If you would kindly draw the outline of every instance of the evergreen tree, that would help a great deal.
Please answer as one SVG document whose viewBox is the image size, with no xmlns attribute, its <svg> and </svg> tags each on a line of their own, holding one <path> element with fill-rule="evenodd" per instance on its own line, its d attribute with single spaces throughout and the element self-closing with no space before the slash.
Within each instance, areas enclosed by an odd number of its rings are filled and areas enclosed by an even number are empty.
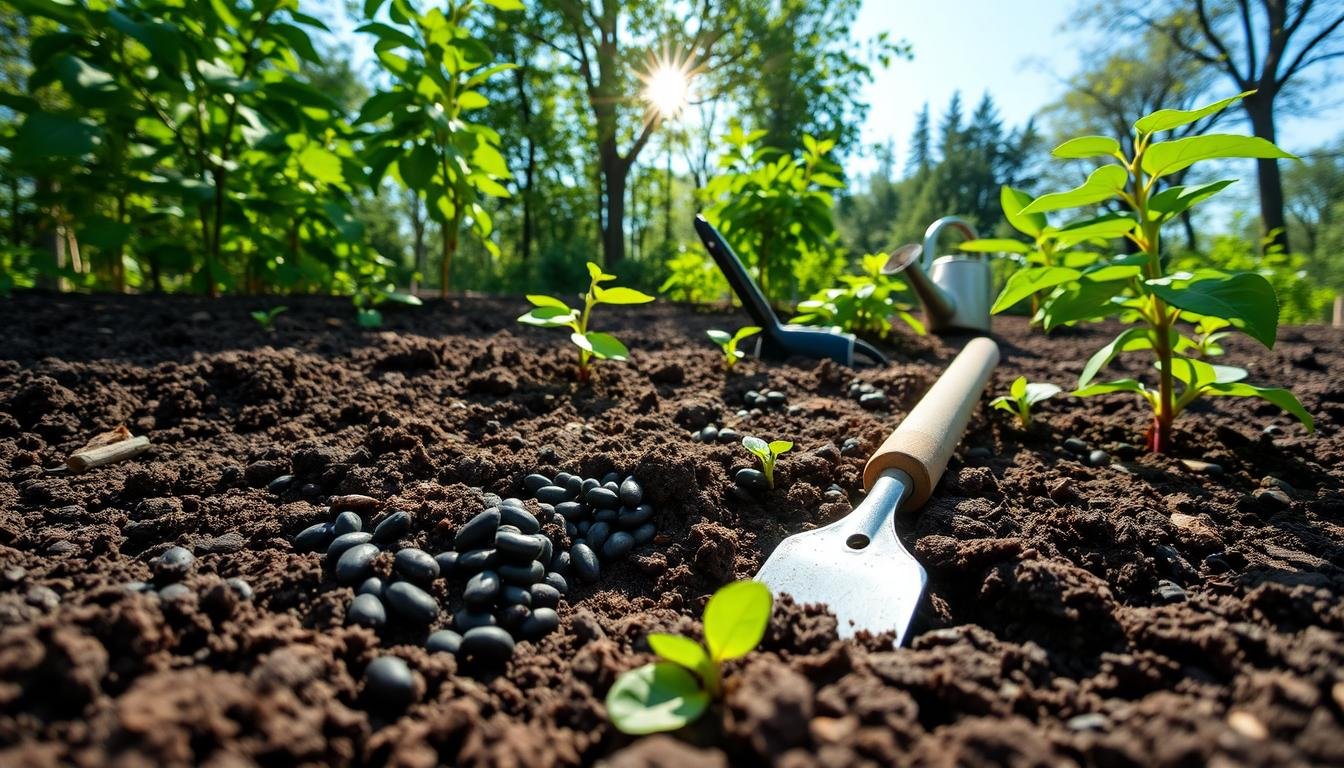
<svg viewBox="0 0 1344 768">
<path fill-rule="evenodd" d="M 911 143 L 905 171 L 907 176 L 921 176 L 927 173 L 932 163 L 929 107 L 926 101 L 916 119 L 916 123 L 911 139 Z"/>
</svg>

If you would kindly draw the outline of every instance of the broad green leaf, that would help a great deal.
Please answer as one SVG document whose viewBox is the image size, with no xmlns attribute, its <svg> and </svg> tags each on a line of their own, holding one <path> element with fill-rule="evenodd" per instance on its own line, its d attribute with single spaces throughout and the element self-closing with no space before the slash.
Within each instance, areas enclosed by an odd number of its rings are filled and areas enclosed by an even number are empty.
<svg viewBox="0 0 1344 768">
<path fill-rule="evenodd" d="M 1077 397 L 1087 397 L 1118 392 L 1132 392 L 1148 398 L 1150 394 L 1146 387 L 1135 379 L 1122 379 L 1109 382 L 1096 384 L 1076 389 L 1071 394 Z"/>
<path fill-rule="evenodd" d="M 1173 306 L 1201 314 L 1230 320 L 1233 325 L 1269 348 L 1274 346 L 1278 319 L 1278 304 L 1272 285 L 1261 275 L 1254 273 L 1238 273 L 1224 277 L 1194 280 L 1183 287 L 1156 280 L 1147 281 L 1148 289 Z"/>
<path fill-rule="evenodd" d="M 309 144 L 298 156 L 298 162 L 305 172 L 317 180 L 329 184 L 339 184 L 344 181 L 341 160 L 337 155 L 316 144 Z"/>
<path fill-rule="evenodd" d="M 41 112 L 35 112 L 26 116 L 15 137 L 13 147 L 13 159 L 21 163 L 29 160 L 47 157 L 78 157 L 93 151 L 102 142 L 102 132 L 92 121 Z"/>
<path fill-rule="evenodd" d="M 566 308 L 548 307 L 537 307 L 529 312 L 517 318 L 517 322 L 540 327 L 561 327 L 570 326 L 578 320 L 579 311 Z"/>
<path fill-rule="evenodd" d="M 1054 149 L 1051 154 L 1056 158 L 1067 159 L 1079 159 L 1104 156 L 1121 156 L 1121 148 L 1119 142 L 1112 138 L 1101 136 L 1084 136 L 1068 140 Z"/>
<path fill-rule="evenodd" d="M 1031 251 L 1031 247 L 1020 241 L 1009 239 L 982 238 L 962 242 L 958 246 L 960 250 L 971 252 L 987 252 L 992 253 L 1003 252 L 1020 253 L 1024 254 Z"/>
<path fill-rule="evenodd" d="M 629 351 L 623 343 L 609 334 L 598 332 L 590 331 L 585 334 L 572 334 L 571 339 L 577 345 L 590 352 L 599 359 L 608 359 L 620 361 L 629 361 Z"/>
<path fill-rule="evenodd" d="M 1058 240 L 1072 244 L 1095 238 L 1108 240 L 1123 237 L 1137 226 L 1138 222 L 1133 217 L 1128 215 L 1114 213 L 1070 223 L 1062 228 Z"/>
<path fill-rule="evenodd" d="M 1191 123 L 1201 118 L 1221 111 L 1233 103 L 1253 93 L 1253 89 L 1203 107 L 1191 110 L 1184 110 L 1162 109 L 1148 115 L 1135 122 L 1134 127 L 1136 131 L 1141 134 L 1167 130 Z"/>
<path fill-rule="evenodd" d="M 562 301 L 553 297 L 546 295 L 529 294 L 525 297 L 530 303 L 536 307 L 548 307 L 557 308 L 565 311 L 569 311 L 570 307 Z"/>
<path fill-rule="evenodd" d="M 651 633 L 648 637 L 649 644 L 654 653 L 663 659 L 680 665 L 703 677 L 707 668 L 712 662 L 705 648 L 699 643 L 689 638 L 678 635 L 659 633 Z"/>
<path fill-rule="evenodd" d="M 654 297 L 633 289 L 623 287 L 603 288 L 599 286 L 595 288 L 594 294 L 598 302 L 606 304 L 636 304 L 654 301 Z"/>
<path fill-rule="evenodd" d="M 1141 275 L 1149 259 L 1147 255 L 1140 253 L 1135 253 L 1112 259 L 1108 261 L 1090 266 L 1083 271 L 1085 280 L 1093 282 L 1107 282 L 1125 280 Z"/>
<path fill-rule="evenodd" d="M 55 68 L 63 85 L 74 100 L 83 107 L 100 107 L 112 104 L 123 98 L 121 90 L 111 75 L 70 54 L 59 58 L 55 64 Z"/>
<path fill-rule="evenodd" d="M 1024 398 L 1026 393 L 1027 380 L 1026 376 L 1019 376 L 1010 384 L 1010 395 L 1015 400 L 1020 400 Z"/>
<path fill-rule="evenodd" d="M 1007 411 L 1011 413 L 1017 413 L 1017 407 L 1016 402 L 1013 398 L 1006 396 L 999 396 L 991 401 L 990 406 L 996 409 Z"/>
<path fill-rule="evenodd" d="M 794 444 L 791 441 L 778 440 L 769 442 L 768 449 L 772 455 L 778 455 L 787 452 L 792 449 Z"/>
<path fill-rule="evenodd" d="M 608 717 L 617 728 L 626 734 L 639 735 L 676 730 L 697 719 L 705 710 L 709 702 L 709 697 L 692 674 L 677 664 L 655 662 L 621 674 L 608 693 L 605 701 Z"/>
<path fill-rule="evenodd" d="M 718 344 L 722 346 L 726 346 L 732 341 L 733 337 L 729 335 L 726 331 L 715 329 L 707 330 L 707 335 Z"/>
<path fill-rule="evenodd" d="M 400 157 L 397 161 L 398 173 L 407 186 L 413 190 L 422 191 L 427 189 L 438 170 L 438 157 L 434 148 L 429 143 L 421 143 L 415 145 L 408 155 Z"/>
<path fill-rule="evenodd" d="M 418 297 L 409 293 L 394 291 L 388 291 L 382 295 L 382 299 L 388 301 L 409 306 L 423 306 L 423 301 Z"/>
<path fill-rule="evenodd" d="M 1124 331 L 1090 357 L 1078 379 L 1077 388 L 1086 387 L 1095 377 L 1097 373 L 1119 354 L 1123 352 L 1152 348 L 1152 342 L 1146 327 L 1134 327 Z"/>
<path fill-rule="evenodd" d="M 703 619 L 705 637 L 711 659 L 717 662 L 738 658 L 747 654 L 760 643 L 768 624 L 772 608 L 772 597 L 770 591 L 762 582 L 743 580 L 723 586 L 711 597 L 706 606 Z"/>
<path fill-rule="evenodd" d="M 1232 383 L 1216 383 L 1205 388 L 1204 394 L 1212 396 L 1232 396 L 1257 397 L 1268 401 L 1291 414 L 1307 427 L 1308 432 L 1314 432 L 1314 420 L 1290 390 L 1279 388 L 1264 388 L 1241 382 Z"/>
<path fill-rule="evenodd" d="M 397 107 L 410 103 L 412 96 L 408 91 L 399 90 L 375 93 L 366 100 L 361 108 L 360 113 L 354 123 L 356 125 L 375 121 L 385 116 Z"/>
<path fill-rule="evenodd" d="M 464 91 L 458 94 L 458 106 L 461 110 L 466 111 L 481 109 L 487 107 L 490 103 L 489 99 L 479 92 L 473 91 Z"/>
<path fill-rule="evenodd" d="M 1082 279 L 1075 284 L 1063 288 L 1050 298 L 1042 307 L 1043 328 L 1048 331 L 1056 327 L 1084 320 L 1099 319 L 1115 313 L 1121 308 L 1115 298 L 1126 289 L 1127 281 L 1114 281 L 1100 282 Z"/>
<path fill-rule="evenodd" d="M 1178 215 L 1200 202 L 1212 196 L 1236 181 L 1235 178 L 1197 185 L 1169 187 L 1151 198 L 1148 203 L 1149 212 L 1158 214 L 1157 221 L 1166 221 Z"/>
<path fill-rule="evenodd" d="M 1062 267 L 1033 267 L 1015 272 L 1007 281 L 1001 293 L 991 309 L 991 313 L 997 313 L 1007 310 L 1020 301 L 1041 290 L 1077 280 L 1082 274 L 1079 270 Z"/>
<path fill-rule="evenodd" d="M 379 38 L 379 42 L 384 42 L 397 46 L 409 48 L 413 50 L 418 49 L 419 45 L 415 39 L 402 30 L 384 23 L 373 22 L 364 25 L 356 29 L 355 32 L 372 34 Z"/>
<path fill-rule="evenodd" d="M 1033 405 L 1048 399 L 1061 392 L 1062 388 L 1052 383 L 1038 382 L 1034 382 L 1026 385 L 1025 398 L 1026 402 Z"/>
<path fill-rule="evenodd" d="M 1000 192 L 1000 200 L 1002 209 L 1011 226 L 1023 233 L 1035 238 L 1039 236 L 1045 229 L 1048 223 L 1045 215 L 1041 213 L 1023 214 L 1022 210 L 1032 202 L 1032 197 L 1024 191 L 1013 188 L 1007 185 L 1002 185 Z"/>
<path fill-rule="evenodd" d="M 1110 164 L 1094 170 L 1083 184 L 1073 190 L 1043 195 L 1024 208 L 1021 213 L 1042 213 L 1059 209 L 1083 206 L 1109 199 L 1124 191 L 1128 178 L 1128 172 L 1121 166 Z"/>
<path fill-rule="evenodd" d="M 747 338 L 760 332 L 761 328 L 757 326 L 744 326 L 735 333 L 732 338 L 732 342 L 739 342 L 746 338 Z"/>
<path fill-rule="evenodd" d="M 1144 152 L 1142 163 L 1143 170 L 1152 176 L 1156 177 L 1179 172 L 1199 161 L 1218 158 L 1244 158 L 1297 159 L 1294 155 L 1284 151 L 1268 141 L 1259 137 L 1222 134 L 1207 134 L 1154 144 Z"/>
<path fill-rule="evenodd" d="M 769 458 L 769 446 L 765 441 L 753 436 L 745 436 L 742 441 L 743 446 L 750 452 L 760 457 L 765 458 Z"/>
<path fill-rule="evenodd" d="M 603 272 L 600 266 L 595 263 L 590 261 L 585 264 L 593 282 L 604 282 L 616 279 L 616 276 L 607 274 Z"/>
</svg>

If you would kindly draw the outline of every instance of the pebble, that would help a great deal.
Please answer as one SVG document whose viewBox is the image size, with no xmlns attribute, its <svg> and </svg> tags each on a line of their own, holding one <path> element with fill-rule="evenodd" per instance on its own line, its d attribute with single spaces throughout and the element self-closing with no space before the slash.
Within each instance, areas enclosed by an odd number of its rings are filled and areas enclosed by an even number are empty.
<svg viewBox="0 0 1344 768">
<path fill-rule="evenodd" d="M 540 523 L 534 515 L 521 506 L 521 501 L 519 506 L 504 505 L 500 507 L 501 523 L 516 527 L 523 534 L 532 534 L 540 532 Z"/>
<path fill-rule="evenodd" d="M 558 614 L 553 608 L 545 607 L 538 607 L 532 611 L 528 618 L 523 621 L 520 627 L 520 634 L 525 638 L 531 640 L 537 640 L 554 631 L 559 627 L 560 620 Z"/>
<path fill-rule="evenodd" d="M 459 633 L 452 630 L 445 629 L 436 631 L 430 634 L 425 643 L 426 649 L 432 652 L 444 652 L 454 654 L 458 652 L 461 643 L 462 637 Z"/>
<path fill-rule="evenodd" d="M 543 550 L 542 544 L 533 536 L 501 529 L 495 534 L 494 541 L 495 549 L 502 556 L 525 562 L 529 562 L 540 557 Z"/>
<path fill-rule="evenodd" d="M 495 616 L 487 612 L 480 612 L 464 609 L 454 614 L 453 619 L 453 625 L 456 631 L 464 633 L 478 627 L 494 626 L 496 622 Z"/>
<path fill-rule="evenodd" d="M 1224 470 L 1222 466 L 1218 464 L 1201 460 L 1191 459 L 1180 459 L 1181 462 L 1189 471 L 1200 474 L 1207 474 L 1213 476 L 1218 476 L 1223 474 Z"/>
<path fill-rule="evenodd" d="M 275 494 L 279 494 L 288 489 L 295 479 L 293 475 L 286 474 L 276 477 L 267 484 L 268 491 Z"/>
<path fill-rule="evenodd" d="M 618 497 L 621 504 L 631 507 L 637 506 L 643 501 L 643 490 L 639 483 L 632 477 L 628 477 L 620 484 L 618 492 Z"/>
<path fill-rule="evenodd" d="M 540 474 L 534 473 L 525 476 L 522 482 L 523 488 L 530 494 L 534 495 L 541 488 L 551 484 L 551 480 Z"/>
<path fill-rule="evenodd" d="M 431 595 L 409 582 L 399 581 L 388 585 L 384 593 L 384 598 L 393 612 L 402 618 L 417 625 L 429 625 L 438 617 L 439 605 Z"/>
<path fill-rule="evenodd" d="M 158 593 L 160 599 L 166 602 L 173 602 L 190 599 L 193 599 L 195 595 L 192 589 L 181 583 L 173 583 L 162 588 Z M 29 592 L 29 601 L 32 602 L 31 596 L 33 592 Z M 43 587 L 37 587 L 33 589 L 46 589 Z"/>
<path fill-rule="evenodd" d="M 407 580 L 419 585 L 427 585 L 440 576 L 440 566 L 434 558 L 426 552 L 417 548 L 404 548 L 396 553 L 394 560 L 394 570 Z"/>
<path fill-rule="evenodd" d="M 1265 476 L 1260 481 L 1261 488 L 1276 488 L 1281 491 L 1290 496 L 1295 495 L 1297 492 L 1295 488 L 1287 482 L 1279 478 L 1272 476 Z"/>
<path fill-rule="evenodd" d="M 769 485 L 762 471 L 751 468 L 744 468 L 737 470 L 734 476 L 735 483 L 739 486 L 747 490 L 763 493 L 769 491 Z"/>
<path fill-rule="evenodd" d="M 1184 602 L 1187 598 L 1186 592 L 1178 585 L 1173 582 L 1166 580 L 1160 580 L 1156 589 L 1157 596 L 1164 602 L 1170 604 Z"/>
<path fill-rule="evenodd" d="M 351 585 L 361 582 L 369 576 L 375 559 L 380 551 L 378 547 L 371 543 L 360 543 L 350 548 L 340 555 L 335 567 L 335 575 L 338 582 L 347 585 Z"/>
<path fill-rule="evenodd" d="M 612 559 L 618 559 L 629 553 L 635 545 L 635 541 L 632 535 L 623 531 L 618 531 L 610 536 L 602 546 L 602 553 L 605 558 Z"/>
<path fill-rule="evenodd" d="M 340 513 L 336 518 L 332 527 L 332 532 L 337 536 L 361 531 L 363 522 L 359 515 L 352 511 L 346 511 Z"/>
<path fill-rule="evenodd" d="M 1087 453 L 1089 449 L 1086 442 L 1076 437 L 1071 437 L 1064 440 L 1063 447 L 1067 450 L 1076 454 L 1082 455 Z"/>
<path fill-rule="evenodd" d="M 653 510 L 651 506 L 646 504 L 641 504 L 633 508 L 623 508 L 619 513 L 617 521 L 619 527 L 624 528 L 636 528 L 647 522 L 652 518 Z"/>
<path fill-rule="evenodd" d="M 1099 713 L 1087 713 L 1089 714 L 1078 715 L 1071 718 L 1066 722 L 1066 726 L 1071 730 L 1078 731 L 1102 731 L 1108 728 L 1110 723 L 1107 717 Z"/>
<path fill-rule="evenodd" d="M 328 547 L 326 556 L 329 561 L 336 561 L 347 551 L 353 547 L 371 542 L 372 535 L 365 532 L 353 532 L 336 537 Z"/>
<path fill-rule="evenodd" d="M 1105 466 L 1110 463 L 1110 456 L 1104 450 L 1095 449 L 1090 452 L 1088 456 L 1088 462 L 1091 466 L 1098 467 Z"/>
<path fill-rule="evenodd" d="M 439 565 L 440 573 L 444 578 L 451 578 L 456 575 L 458 567 L 459 553 L 455 551 L 446 551 L 438 554 L 434 556 L 435 562 Z"/>
<path fill-rule="evenodd" d="M 470 578 L 466 583 L 463 594 L 464 601 L 469 605 L 479 607 L 491 605 L 500 593 L 501 589 L 501 580 L 498 574 L 491 570 L 485 570 Z"/>
<path fill-rule="evenodd" d="M 385 587 L 382 579 L 375 577 L 369 577 L 361 583 L 355 593 L 360 595 L 367 594 L 377 596 L 381 596 Z"/>
<path fill-rule="evenodd" d="M 832 483 L 823 493 L 823 499 L 828 502 L 833 503 L 844 501 L 847 497 L 844 489 Z"/>
<path fill-rule="evenodd" d="M 410 532 L 413 520 L 410 514 L 405 511 L 397 511 L 390 515 L 377 525 L 373 533 L 373 541 L 378 543 L 389 544 L 398 540 Z"/>
<path fill-rule="evenodd" d="M 571 558 L 575 573 L 581 581 L 588 583 L 596 582 L 600 576 L 600 566 L 597 556 L 589 546 L 583 542 L 577 542 L 570 549 Z"/>
<path fill-rule="evenodd" d="M 599 487 L 591 490 L 585 495 L 585 500 L 590 506 L 598 508 L 615 508 L 619 507 L 621 502 L 617 493 L 605 487 Z"/>
<path fill-rule="evenodd" d="M 1228 726 L 1234 731 L 1248 739 L 1256 741 L 1265 741 L 1270 734 L 1266 726 L 1254 715 L 1244 710 L 1233 710 L 1228 713 L 1226 720 Z"/>
<path fill-rule="evenodd" d="M 619 516 L 619 509 L 605 509 L 597 510 L 594 516 L 594 520 L 597 522 L 611 523 L 616 521 Z"/>
<path fill-rule="evenodd" d="M 1288 494 L 1278 488 L 1262 488 L 1256 490 L 1253 495 L 1264 506 L 1273 510 L 1279 510 L 1291 507 L 1292 501 Z"/>
<path fill-rule="evenodd" d="M 508 632 L 502 628 L 491 626 L 479 626 L 466 631 L 462 636 L 458 654 L 459 658 L 486 664 L 498 664 L 506 661 L 514 654 L 515 642 Z"/>
<path fill-rule="evenodd" d="M 483 493 L 481 496 L 482 505 L 486 508 L 497 507 L 502 504 L 503 500 L 498 494 L 492 493 Z"/>
<path fill-rule="evenodd" d="M 164 579 L 180 579 L 188 573 L 195 560 L 194 555 L 186 548 L 179 546 L 171 546 L 156 559 L 154 566 L 155 576 Z"/>
<path fill-rule="evenodd" d="M 375 594 L 361 593 L 355 596 L 348 607 L 346 617 L 349 623 L 376 629 L 385 625 L 387 620 L 386 610 L 382 601 Z"/>
<path fill-rule="evenodd" d="M 332 511 L 352 510 L 357 511 L 371 511 L 377 508 L 379 502 L 372 497 L 360 494 L 350 494 L 329 498 L 328 503 Z"/>
<path fill-rule="evenodd" d="M 580 486 L 580 495 L 585 494 L 592 489 L 600 486 L 602 484 L 597 479 L 591 478 L 583 480 Z"/>
<path fill-rule="evenodd" d="M 769 405 L 778 406 L 784 405 L 787 401 L 787 397 L 783 392 L 776 390 L 771 390 L 764 393 L 764 399 Z"/>
<path fill-rule="evenodd" d="M 539 502 L 547 503 L 555 505 L 559 505 L 564 502 L 571 500 L 573 496 L 566 488 L 555 485 L 549 485 L 541 488 L 535 492 L 535 496 Z"/>
<path fill-rule="evenodd" d="M 293 538 L 293 545 L 296 550 L 302 552 L 312 552 L 324 550 L 330 543 L 334 535 L 334 525 L 329 522 L 323 522 L 307 527 Z"/>
<path fill-rule="evenodd" d="M 611 532 L 611 526 L 606 522 L 598 522 L 591 526 L 585 538 L 588 546 L 595 552 L 601 550 Z"/>
<path fill-rule="evenodd" d="M 370 705 L 392 711 L 401 711 L 415 700 L 415 683 L 414 676 L 406 662 L 398 657 L 384 656 L 373 660 L 365 669 L 364 680 L 364 694 Z"/>
<path fill-rule="evenodd" d="M 543 581 L 546 584 L 557 590 L 562 596 L 567 594 L 568 590 L 568 583 L 565 577 L 557 572 L 548 572 Z"/>
<path fill-rule="evenodd" d="M 851 437 L 844 440 L 840 448 L 841 455 L 853 455 L 858 453 L 860 449 L 860 440 Z"/>
<path fill-rule="evenodd" d="M 862 408 L 869 410 L 875 410 L 880 409 L 886 406 L 888 402 L 888 398 L 884 392 L 878 391 L 864 394 L 859 397 L 859 403 Z"/>
<path fill-rule="evenodd" d="M 500 578 L 507 583 L 526 586 L 543 580 L 546 572 L 545 568 L 541 562 L 533 561 L 526 565 L 505 564 L 498 567 L 498 571 Z"/>
<path fill-rule="evenodd" d="M 632 534 L 636 545 L 641 545 L 646 544 L 652 541 L 656 535 L 657 530 L 656 525 L 652 522 L 648 522 L 636 529 Z"/>
<path fill-rule="evenodd" d="M 544 581 L 530 586 L 530 604 L 535 608 L 557 608 L 561 599 L 561 593 L 553 586 Z"/>
<path fill-rule="evenodd" d="M 605 474 L 602 479 L 602 485 L 619 483 L 621 479 L 621 475 L 617 472 L 613 470 Z"/>
<path fill-rule="evenodd" d="M 248 582 L 238 577 L 234 577 L 226 580 L 226 584 L 235 594 L 240 600 L 247 601 L 251 601 L 254 596 L 254 591 Z"/>
<path fill-rule="evenodd" d="M 498 559 L 494 548 L 488 549 L 478 549 L 462 553 L 457 557 L 457 572 L 459 576 L 478 573 L 484 569 L 493 567 Z"/>
</svg>

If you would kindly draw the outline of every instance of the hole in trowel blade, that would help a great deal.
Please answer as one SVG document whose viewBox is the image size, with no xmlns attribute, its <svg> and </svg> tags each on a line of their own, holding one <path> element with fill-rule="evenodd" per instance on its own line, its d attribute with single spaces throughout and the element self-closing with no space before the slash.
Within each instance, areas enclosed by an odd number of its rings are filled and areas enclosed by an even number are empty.
<svg viewBox="0 0 1344 768">
<path fill-rule="evenodd" d="M 846 543 L 851 549 L 861 549 L 866 548 L 870 542 L 869 537 L 863 534 L 853 534 L 847 538 Z"/>
</svg>

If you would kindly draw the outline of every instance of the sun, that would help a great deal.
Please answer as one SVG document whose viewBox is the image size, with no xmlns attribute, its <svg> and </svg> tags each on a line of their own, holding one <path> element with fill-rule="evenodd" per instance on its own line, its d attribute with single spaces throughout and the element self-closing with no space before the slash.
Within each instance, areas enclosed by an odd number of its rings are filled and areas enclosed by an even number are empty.
<svg viewBox="0 0 1344 768">
<path fill-rule="evenodd" d="M 665 118 L 675 117 L 685 110 L 690 101 L 693 73 L 688 65 L 665 53 L 660 57 L 652 58 L 647 72 L 638 76 L 644 84 L 642 95 L 643 99 L 658 116 Z"/>
</svg>

